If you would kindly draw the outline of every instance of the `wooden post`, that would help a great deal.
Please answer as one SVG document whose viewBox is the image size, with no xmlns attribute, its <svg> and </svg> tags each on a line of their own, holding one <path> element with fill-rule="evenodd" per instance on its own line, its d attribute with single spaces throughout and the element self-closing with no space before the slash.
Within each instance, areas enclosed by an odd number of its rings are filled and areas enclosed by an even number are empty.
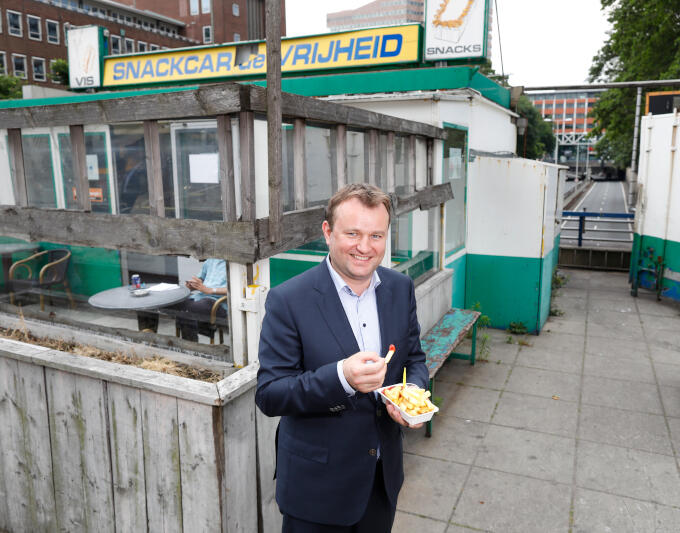
<svg viewBox="0 0 680 533">
<path fill-rule="evenodd" d="M 373 129 L 368 131 L 368 184 L 377 185 L 378 177 L 378 131 Z"/>
<path fill-rule="evenodd" d="M 28 206 L 27 189 L 23 153 L 21 130 L 17 128 L 12 128 L 7 130 L 8 138 L 8 147 L 10 155 L 10 166 L 15 198 L 15 205 L 24 207 Z"/>
<path fill-rule="evenodd" d="M 295 209 L 302 209 L 306 207 L 306 187 L 307 183 L 306 170 L 305 143 L 305 119 L 296 118 L 294 122 L 294 200 Z"/>
<path fill-rule="evenodd" d="M 235 192 L 233 150 L 231 126 L 231 116 L 222 114 L 217 116 L 217 136 L 219 159 L 219 177 L 221 189 L 223 221 L 233 222 L 237 220 L 236 211 Z"/>
<path fill-rule="evenodd" d="M 408 193 L 416 191 L 416 136 L 411 134 L 408 138 L 408 149 L 407 147 L 408 155 L 407 178 L 407 189 Z"/>
<path fill-rule="evenodd" d="M 144 135 L 147 178 L 150 210 L 150 214 L 160 217 L 165 217 L 164 193 L 163 189 L 158 122 L 155 120 L 144 120 Z"/>
<path fill-rule="evenodd" d="M 342 124 L 338 124 L 336 128 L 336 160 L 337 182 L 337 189 L 344 187 L 347 183 L 347 131 L 346 126 Z"/>
<path fill-rule="evenodd" d="M 82 125 L 71 125 L 69 128 L 72 151 L 72 160 L 75 182 L 78 209 L 85 211 L 90 211 L 91 207 L 89 193 L 89 186 L 87 172 L 86 155 L 84 129 Z"/>
<path fill-rule="evenodd" d="M 267 70 L 266 74 L 267 82 L 267 120 L 268 142 L 268 174 L 269 196 L 269 230 L 270 242 L 279 242 L 282 237 L 282 199 L 281 195 L 282 173 L 282 127 L 281 104 L 281 29 L 281 0 L 266 0 L 266 13 L 265 17 L 266 31 Z"/>
<path fill-rule="evenodd" d="M 386 160 L 386 192 L 391 193 L 395 192 L 395 136 L 394 132 L 388 132 L 387 135 Z"/>
<path fill-rule="evenodd" d="M 241 215 L 243 221 L 254 221 L 256 216 L 255 203 L 255 176 L 254 153 L 254 115 L 252 111 L 241 111 L 239 115 L 240 158 L 241 170 Z"/>
<path fill-rule="evenodd" d="M 426 185 L 428 186 L 433 185 L 434 181 L 434 163 L 433 165 L 434 157 L 434 139 L 430 138 L 426 138 L 427 154 L 427 174 Z"/>
</svg>

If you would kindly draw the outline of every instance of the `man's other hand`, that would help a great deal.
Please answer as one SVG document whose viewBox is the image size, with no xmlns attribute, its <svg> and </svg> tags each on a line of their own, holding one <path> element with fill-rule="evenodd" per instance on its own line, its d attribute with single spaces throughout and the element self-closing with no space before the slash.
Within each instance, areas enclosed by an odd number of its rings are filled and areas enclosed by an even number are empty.
<svg viewBox="0 0 680 533">
<path fill-rule="evenodd" d="M 343 371 L 345 378 L 351 387 L 360 392 L 367 393 L 373 391 L 382 386 L 386 371 L 386 365 L 383 359 L 376 352 L 358 352 L 343 361 Z"/>
<path fill-rule="evenodd" d="M 393 420 L 402 426 L 410 428 L 415 429 L 421 428 L 424 424 L 422 423 L 411 425 L 405 421 L 401 415 L 400 411 L 396 407 L 391 404 L 387 403 L 386 408 L 388 413 Z"/>
</svg>

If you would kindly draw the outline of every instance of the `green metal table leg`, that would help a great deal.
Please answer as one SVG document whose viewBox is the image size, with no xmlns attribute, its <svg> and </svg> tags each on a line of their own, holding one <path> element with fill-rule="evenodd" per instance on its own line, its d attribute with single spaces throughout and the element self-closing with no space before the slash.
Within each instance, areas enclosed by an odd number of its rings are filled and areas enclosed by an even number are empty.
<svg viewBox="0 0 680 533">
<path fill-rule="evenodd" d="M 426 432 L 425 436 L 429 438 L 431 437 L 432 433 L 432 420 L 434 419 L 429 420 L 431 421 L 426 422 Z M 434 398 L 434 378 L 430 379 L 429 386 L 430 396 L 431 402 Z"/>
</svg>

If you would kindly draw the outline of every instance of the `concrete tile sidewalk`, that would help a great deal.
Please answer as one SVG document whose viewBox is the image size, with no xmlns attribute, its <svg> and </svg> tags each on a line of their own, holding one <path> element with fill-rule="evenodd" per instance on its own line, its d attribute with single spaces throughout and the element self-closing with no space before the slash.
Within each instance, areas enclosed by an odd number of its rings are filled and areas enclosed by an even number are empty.
<svg viewBox="0 0 680 533">
<path fill-rule="evenodd" d="M 552 306 L 565 314 L 550 318 L 539 336 L 511 336 L 505 331 L 489 330 L 489 359 L 473 366 L 458 360 L 448 362 L 437 376 L 434 395 L 441 398 L 441 410 L 436 419 L 432 439 L 425 438 L 423 430 L 407 432 L 404 443 L 406 479 L 398 504 L 394 533 L 458 533 L 474 531 L 533 533 L 576 532 L 680 532 L 680 305 L 666 300 L 657 302 L 653 294 L 641 290 L 638 298 L 631 298 L 626 274 L 562 269 L 569 278 L 565 286 L 554 294 Z"/>
</svg>

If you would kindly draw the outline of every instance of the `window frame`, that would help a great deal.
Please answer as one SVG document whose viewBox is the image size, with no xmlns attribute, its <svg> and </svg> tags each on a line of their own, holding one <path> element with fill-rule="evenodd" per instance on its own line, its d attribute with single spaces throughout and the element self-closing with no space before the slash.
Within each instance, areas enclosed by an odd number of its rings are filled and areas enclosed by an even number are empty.
<svg viewBox="0 0 680 533">
<path fill-rule="evenodd" d="M 131 54 L 135 53 L 135 43 L 134 39 L 126 37 L 124 38 L 124 42 L 123 53 L 126 54 Z M 128 46 L 129 44 L 129 48 L 128 50 Z"/>
<path fill-rule="evenodd" d="M 213 43 L 212 32 L 212 27 L 209 25 L 205 26 L 204 25 L 202 29 L 203 39 L 203 43 L 206 44 L 211 44 Z M 208 38 L 206 38 L 206 30 L 208 30 L 209 34 Z"/>
<path fill-rule="evenodd" d="M 13 75 L 18 78 L 26 80 L 28 79 L 27 74 L 27 63 L 26 58 L 28 57 L 24 54 L 19 54 L 13 53 L 11 54 L 12 62 L 12 75 Z M 23 76 L 17 76 L 14 61 L 15 57 L 19 57 L 23 58 L 24 62 L 24 67 Z"/>
<path fill-rule="evenodd" d="M 138 40 L 137 43 L 137 48 L 138 52 L 144 52 L 148 51 L 148 45 L 146 42 Z M 144 49 L 142 51 L 142 47 L 143 45 Z"/>
<path fill-rule="evenodd" d="M 232 5 L 232 15 L 235 17 L 239 17 L 240 15 L 240 6 L 237 2 L 233 2 Z"/>
<path fill-rule="evenodd" d="M 46 66 L 46 62 L 45 58 L 39 57 L 31 57 L 31 71 L 32 69 L 33 80 L 45 82 L 48 81 L 47 76 Z M 42 62 L 43 68 L 43 79 L 36 77 L 35 66 L 35 61 Z"/>
<path fill-rule="evenodd" d="M 200 0 L 200 9 L 202 14 L 210 14 L 212 10 L 212 0 Z"/>
<path fill-rule="evenodd" d="M 189 4 L 189 15 L 192 16 L 198 16 L 200 13 L 200 0 L 188 0 Z"/>
<path fill-rule="evenodd" d="M 21 13 L 13 10 L 5 9 L 7 20 L 8 35 L 21 38 L 23 37 L 23 22 L 22 18 Z M 10 15 L 15 15 L 18 17 L 19 25 L 19 33 L 13 33 L 11 24 L 10 19 Z"/>
<path fill-rule="evenodd" d="M 26 14 L 27 27 L 28 39 L 36 41 L 42 41 L 42 18 L 34 15 Z M 31 34 L 31 28 L 30 26 L 31 20 L 37 20 L 38 37 L 33 37 Z"/>
<path fill-rule="evenodd" d="M 120 55 L 122 52 L 122 43 L 120 35 L 110 34 L 110 49 L 111 55 Z M 114 40 L 117 40 L 118 46 L 118 50 L 116 53 L 114 50 Z"/>
<path fill-rule="evenodd" d="M 60 37 L 59 22 L 54 20 L 49 19 L 45 19 L 45 30 L 46 40 L 49 44 L 60 45 Z M 50 35 L 48 26 L 51 22 L 56 25 L 56 42 L 50 39 Z"/>
<path fill-rule="evenodd" d="M 155 51 L 160 49 L 159 45 L 151 43 L 149 45 L 149 51 Z"/>
<path fill-rule="evenodd" d="M 7 62 L 7 55 L 5 51 L 0 51 L 0 58 L 2 58 L 0 64 L 0 74 L 8 75 Z"/>
</svg>

